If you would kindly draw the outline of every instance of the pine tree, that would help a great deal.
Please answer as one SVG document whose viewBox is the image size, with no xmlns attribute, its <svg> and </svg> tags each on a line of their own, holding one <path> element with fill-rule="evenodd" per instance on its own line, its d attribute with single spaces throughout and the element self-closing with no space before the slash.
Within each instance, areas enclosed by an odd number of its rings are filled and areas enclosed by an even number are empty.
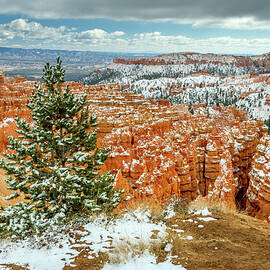
<svg viewBox="0 0 270 270">
<path fill-rule="evenodd" d="M 264 121 L 265 124 L 268 128 L 268 134 L 270 134 L 270 115 L 267 120 Z"/>
<path fill-rule="evenodd" d="M 33 123 L 29 123 L 16 117 L 19 139 L 9 136 L 9 151 L 4 154 L 8 161 L 0 160 L 0 167 L 4 169 L 9 176 L 7 180 L 10 189 L 16 191 L 8 199 L 15 198 L 22 193 L 27 201 L 6 208 L 0 215 L 0 231 L 13 232 L 14 219 L 21 224 L 26 225 L 17 232 L 28 231 L 41 231 L 44 226 L 36 227 L 37 220 L 43 220 L 43 225 L 45 220 L 52 219 L 56 222 L 67 218 L 76 213 L 84 213 L 105 211 L 112 211 L 121 201 L 122 191 L 113 189 L 113 178 L 107 173 L 99 175 L 99 166 L 103 164 L 108 157 L 109 149 L 97 148 L 97 133 L 92 129 L 97 125 L 95 113 L 91 117 L 88 110 L 86 96 L 77 97 L 71 93 L 68 85 L 63 88 L 65 70 L 61 67 L 61 61 L 58 57 L 56 66 L 51 66 L 48 62 L 44 67 L 43 72 L 44 88 L 39 84 L 35 84 L 35 89 L 27 106 L 31 111 Z"/>
</svg>

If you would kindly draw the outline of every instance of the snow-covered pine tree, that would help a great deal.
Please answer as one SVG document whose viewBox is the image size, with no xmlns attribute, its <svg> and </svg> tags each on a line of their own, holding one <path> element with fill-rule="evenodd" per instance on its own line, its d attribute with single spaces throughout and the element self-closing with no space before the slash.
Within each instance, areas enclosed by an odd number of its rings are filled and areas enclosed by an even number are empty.
<svg viewBox="0 0 270 270">
<path fill-rule="evenodd" d="M 99 167 L 107 158 L 109 150 L 104 148 L 97 148 L 97 133 L 88 131 L 97 125 L 96 115 L 90 116 L 88 111 L 86 96 L 77 97 L 71 93 L 68 85 L 63 88 L 65 70 L 61 67 L 61 61 L 58 57 L 56 66 L 51 66 L 48 62 L 44 67 L 43 72 L 44 88 L 39 84 L 34 85 L 36 89 L 32 93 L 28 107 L 31 111 L 33 122 L 29 123 L 16 117 L 19 139 L 9 136 L 9 147 L 10 151 L 4 154 L 8 161 L 0 160 L 0 167 L 4 169 L 9 176 L 7 180 L 10 189 L 16 191 L 8 199 L 16 198 L 21 193 L 27 201 L 5 208 L 0 215 L 0 230 L 16 234 L 31 231 L 42 231 L 47 223 L 43 220 L 53 219 L 56 223 L 75 214 L 105 211 L 112 211 L 121 201 L 122 191 L 113 189 L 113 178 L 107 173 L 99 175 Z M 16 225 L 14 230 L 14 223 L 21 224 L 21 227 Z M 38 219 L 43 221 L 38 223 Z"/>
</svg>

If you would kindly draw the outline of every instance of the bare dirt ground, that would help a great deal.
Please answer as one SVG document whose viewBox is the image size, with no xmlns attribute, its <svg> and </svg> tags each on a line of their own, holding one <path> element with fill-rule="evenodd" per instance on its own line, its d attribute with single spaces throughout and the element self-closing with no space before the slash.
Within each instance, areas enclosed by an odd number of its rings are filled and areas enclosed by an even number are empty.
<svg viewBox="0 0 270 270">
<path fill-rule="evenodd" d="M 174 246 L 172 254 L 177 256 L 172 262 L 179 263 L 188 270 L 207 269 L 218 269 L 257 270 L 270 269 L 270 224 L 254 218 L 243 215 L 221 214 L 212 214 L 218 220 L 205 222 L 191 216 L 191 218 L 199 223 L 189 222 L 183 222 L 183 218 L 174 218 L 168 222 L 168 226 L 175 228 L 175 225 L 185 231 L 185 234 L 193 236 L 193 240 L 178 240 Z M 200 228 L 198 224 L 205 226 Z"/>
<path fill-rule="evenodd" d="M 220 269 L 247 270 L 262 270 L 270 269 L 270 224 L 265 222 L 245 215 L 237 214 L 213 214 L 214 221 L 205 221 L 197 219 L 200 216 L 175 216 L 167 221 L 169 237 L 173 244 L 171 255 L 173 264 L 180 264 L 188 270 Z M 75 259 L 73 267 L 65 267 L 66 270 L 77 269 L 88 270 L 100 270 L 108 259 L 108 254 L 99 254 L 99 257 L 89 260 L 87 250 L 82 250 L 80 254 Z M 168 255 L 164 250 L 167 243 L 154 250 L 158 262 L 163 262 Z M 177 230 L 184 230 L 180 238 Z M 192 240 L 182 238 L 191 238 L 192 235 Z M 192 219 L 193 222 L 187 221 Z"/>
<path fill-rule="evenodd" d="M 259 270 L 270 269 L 270 224 L 245 215 L 221 214 L 213 214 L 212 216 L 217 220 L 211 221 L 204 221 L 197 218 L 200 216 L 177 216 L 167 221 L 168 231 L 169 234 L 168 239 L 173 245 L 171 255 L 173 257 L 172 262 L 177 265 L 179 264 L 189 270 L 217 269 L 254 270 Z M 108 261 L 108 254 L 100 253 L 98 257 L 88 260 L 88 251 L 85 249 L 75 258 L 73 267 L 65 267 L 66 270 L 79 269 L 99 270 L 103 267 L 105 262 Z M 168 254 L 164 249 L 167 243 L 165 243 L 153 251 L 156 255 L 158 263 L 164 261 Z M 177 229 L 184 230 L 180 238 Z M 192 235 L 192 240 L 182 238 L 191 238 Z"/>
<path fill-rule="evenodd" d="M 183 216 L 175 216 L 167 221 L 168 242 L 173 244 L 171 251 L 171 259 L 174 264 L 181 265 L 189 270 L 219 269 L 252 270 L 265 270 L 270 269 L 270 224 L 265 222 L 245 215 L 237 214 L 223 214 L 213 213 L 211 217 L 217 219 L 212 221 L 207 221 L 199 220 L 200 216 L 193 215 Z M 108 254 L 104 253 L 99 253 L 97 257 L 90 259 L 88 258 L 90 247 L 88 248 L 77 248 L 80 253 L 74 260 L 71 266 L 65 266 L 65 270 L 77 269 L 80 270 L 97 270 L 102 269 L 105 263 L 108 262 Z M 158 262 L 162 262 L 169 254 L 164 249 L 167 243 L 152 251 L 156 256 Z M 19 266 L 11 265 L 4 265 L 12 269 L 28 269 Z M 76 239 L 80 244 L 80 237 Z M 180 235 L 179 230 L 183 231 Z"/>
</svg>

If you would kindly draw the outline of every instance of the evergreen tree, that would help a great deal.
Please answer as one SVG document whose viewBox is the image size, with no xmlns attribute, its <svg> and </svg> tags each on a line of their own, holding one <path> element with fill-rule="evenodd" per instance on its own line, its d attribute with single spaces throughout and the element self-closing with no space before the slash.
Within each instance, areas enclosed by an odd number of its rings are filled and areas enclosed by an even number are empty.
<svg viewBox="0 0 270 270">
<path fill-rule="evenodd" d="M 81 97 L 77 97 L 71 93 L 68 85 L 63 88 L 65 70 L 62 68 L 60 59 L 58 57 L 56 67 L 46 63 L 43 72 L 44 88 L 39 84 L 35 85 L 36 90 L 32 93 L 28 107 L 31 111 L 33 123 L 16 118 L 19 139 L 9 136 L 9 151 L 4 154 L 8 161 L 0 160 L 0 167 L 4 169 L 10 177 L 6 180 L 10 189 L 16 191 L 8 199 L 16 198 L 21 193 L 27 201 L 5 208 L 0 215 L 0 230 L 14 233 L 13 223 L 25 224 L 16 233 L 26 231 L 42 231 L 46 224 L 45 220 L 52 219 L 56 222 L 67 218 L 76 213 L 82 213 L 99 212 L 104 210 L 111 211 L 121 202 L 122 191 L 114 189 L 112 183 L 114 179 L 107 173 L 99 175 L 99 166 L 103 164 L 107 158 L 109 149 L 97 148 L 97 131 L 90 132 L 97 124 L 95 114 L 90 117 L 85 94 Z M 43 220 L 41 223 L 36 220 Z"/>
<path fill-rule="evenodd" d="M 268 134 L 270 134 L 270 115 L 267 120 L 264 121 L 265 124 L 268 128 Z"/>
</svg>

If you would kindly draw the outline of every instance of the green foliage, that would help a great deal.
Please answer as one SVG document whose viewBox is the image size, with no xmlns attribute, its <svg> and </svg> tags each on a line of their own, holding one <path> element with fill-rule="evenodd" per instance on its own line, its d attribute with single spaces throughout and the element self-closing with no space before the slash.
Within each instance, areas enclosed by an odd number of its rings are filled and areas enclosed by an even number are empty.
<svg viewBox="0 0 270 270">
<path fill-rule="evenodd" d="M 91 76 L 86 77 L 83 81 L 83 82 L 89 84 L 87 85 L 92 85 L 108 83 L 115 82 L 115 81 L 120 75 L 120 73 L 119 72 L 107 69 L 99 72 L 94 72 L 89 75 Z"/>
<path fill-rule="evenodd" d="M 270 115 L 268 119 L 264 121 L 265 124 L 268 128 L 268 133 L 270 136 Z"/>
<path fill-rule="evenodd" d="M 25 232 L 41 232 L 49 223 L 44 221 L 51 219 L 55 222 L 66 219 L 75 214 L 108 211 L 112 211 L 121 201 L 122 191 L 114 189 L 112 184 L 114 180 L 109 174 L 99 175 L 99 166 L 103 164 L 108 157 L 109 149 L 103 148 L 97 149 L 97 134 L 93 129 L 97 124 L 95 114 L 90 117 L 85 94 L 81 97 L 77 97 L 71 93 L 68 85 L 63 89 L 65 71 L 62 67 L 58 57 L 56 67 L 46 64 L 43 70 L 44 89 L 39 83 L 35 85 L 36 90 L 32 93 L 28 107 L 32 112 L 33 123 L 29 123 L 16 117 L 19 139 L 9 136 L 9 147 L 12 151 L 4 154 L 8 161 L 0 160 L 0 167 L 7 171 L 9 188 L 16 192 L 5 199 L 11 199 L 17 197 L 19 193 L 23 194 L 27 202 L 7 207 L 0 215 L 0 233 L 7 231 L 12 235 Z M 21 224 L 15 231 L 14 223 Z M 38 227 L 33 223 L 42 224 Z M 39 219 L 43 221 L 37 223 Z"/>
<path fill-rule="evenodd" d="M 20 202 L 14 206 L 10 206 L 6 207 L 4 212 L 0 216 L 0 230 L 2 234 L 6 235 L 10 235 L 14 238 L 24 238 L 30 232 L 35 232 L 39 234 L 43 232 L 50 226 L 55 224 L 59 224 L 60 220 L 63 220 L 64 215 L 55 215 L 51 220 L 47 218 L 47 216 L 43 213 L 41 211 L 33 210 L 30 205 L 24 202 Z"/>
</svg>

